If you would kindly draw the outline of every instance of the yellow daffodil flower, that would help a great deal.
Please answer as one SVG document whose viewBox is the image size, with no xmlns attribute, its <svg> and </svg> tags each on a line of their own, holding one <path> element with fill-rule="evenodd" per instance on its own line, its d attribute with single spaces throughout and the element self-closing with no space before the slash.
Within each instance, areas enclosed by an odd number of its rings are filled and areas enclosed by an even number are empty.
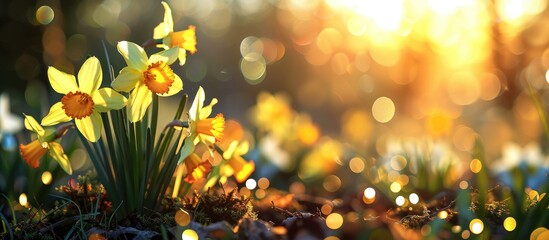
<svg viewBox="0 0 549 240">
<path fill-rule="evenodd" d="M 200 142 L 208 146 L 211 155 L 213 155 L 211 148 L 216 141 L 220 141 L 223 135 L 223 133 L 225 122 L 224 118 L 222 114 L 218 114 L 213 118 L 208 118 L 212 111 L 212 107 L 217 103 L 217 99 L 213 98 L 208 106 L 204 106 L 205 96 L 204 89 L 200 86 L 189 112 L 189 122 L 191 134 L 185 139 L 183 148 L 181 152 L 180 158 L 178 163 L 180 163 L 194 151 L 194 146 Z"/>
<path fill-rule="evenodd" d="M 207 160 L 203 160 L 195 153 L 193 153 L 187 157 L 184 162 L 187 174 L 184 180 L 185 182 L 189 183 L 193 183 L 197 180 L 203 178 L 211 171 L 212 167 L 211 163 Z"/>
<path fill-rule="evenodd" d="M 295 111 L 291 108 L 289 100 L 287 96 L 280 93 L 275 95 L 265 92 L 258 93 L 257 104 L 251 110 L 252 122 L 259 130 L 269 132 L 273 134 L 279 139 L 283 139 L 287 137 L 289 133 L 291 133 L 292 122 L 295 117 Z"/>
<path fill-rule="evenodd" d="M 95 57 L 90 57 L 84 63 L 78 74 L 78 85 L 74 76 L 60 71 L 53 67 L 48 68 L 48 75 L 50 83 L 55 91 L 64 95 L 61 101 L 52 106 L 47 116 L 43 118 L 41 124 L 45 126 L 49 126 L 74 119 L 76 126 L 86 139 L 91 142 L 96 142 L 100 137 L 103 124 L 100 113 L 113 109 L 122 109 L 126 104 L 127 99 L 117 92 L 110 88 L 99 88 L 102 82 L 102 72 L 99 60 Z"/>
<path fill-rule="evenodd" d="M 23 158 L 31 168 L 37 168 L 40 163 L 40 159 L 44 156 L 46 152 L 55 160 L 57 161 L 64 171 L 68 174 L 72 174 L 72 169 L 68 157 L 64 153 L 62 146 L 58 143 L 54 141 L 63 135 L 66 129 L 61 129 L 61 133 L 50 129 L 45 129 L 31 116 L 25 115 L 24 125 L 26 129 L 33 132 L 37 135 L 37 139 L 26 145 L 20 144 L 19 148 Z"/>
<path fill-rule="evenodd" d="M 232 174 L 239 183 L 244 182 L 252 174 L 255 169 L 255 165 L 253 161 L 247 161 L 241 156 L 247 153 L 249 149 L 249 145 L 247 141 L 243 140 L 244 134 L 244 130 L 238 122 L 233 120 L 227 120 L 225 126 L 224 137 L 218 144 L 219 148 L 223 151 L 222 158 L 226 161 L 221 172 L 222 172 L 223 177 L 230 177 Z"/>
<path fill-rule="evenodd" d="M 128 100 L 127 113 L 131 122 L 136 122 L 141 120 L 145 114 L 148 107 L 152 101 L 152 93 L 162 96 L 171 96 L 181 91 L 183 87 L 183 83 L 180 77 L 174 73 L 170 66 L 177 58 L 178 47 L 174 48 L 152 55 L 148 58 L 143 48 L 133 42 L 122 41 L 117 44 L 118 50 L 125 60 L 128 66 L 123 68 L 112 83 L 112 87 L 118 91 L 131 92 Z"/>
<path fill-rule="evenodd" d="M 179 63 L 180 65 L 184 65 L 186 60 L 186 50 L 193 54 L 197 51 L 196 46 L 196 35 L 195 26 L 190 25 L 187 30 L 179 31 L 174 33 L 173 26 L 173 20 L 171 10 L 169 6 L 166 2 L 162 2 L 165 9 L 164 21 L 159 24 L 154 30 L 153 37 L 156 40 L 162 40 L 162 44 L 157 44 L 157 48 L 158 47 L 166 49 L 177 47 L 179 47 L 178 55 Z"/>
<path fill-rule="evenodd" d="M 247 180 L 250 175 L 252 174 L 255 169 L 255 165 L 253 161 L 247 161 L 241 156 L 247 152 L 249 147 L 247 142 L 243 142 L 233 141 L 227 150 L 223 154 L 223 158 L 227 161 L 225 166 L 230 167 L 232 171 L 224 171 L 230 173 L 234 176 L 238 183 L 241 183 Z"/>
</svg>

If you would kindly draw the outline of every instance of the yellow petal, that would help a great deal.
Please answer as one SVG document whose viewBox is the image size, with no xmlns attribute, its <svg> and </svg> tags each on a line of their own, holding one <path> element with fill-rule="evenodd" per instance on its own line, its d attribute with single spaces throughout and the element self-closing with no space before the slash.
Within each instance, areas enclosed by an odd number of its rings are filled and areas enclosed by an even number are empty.
<svg viewBox="0 0 549 240">
<path fill-rule="evenodd" d="M 199 112 L 202 108 L 205 97 L 205 94 L 203 88 L 200 86 L 194 99 L 190 109 L 189 110 L 190 119 L 193 121 L 199 120 L 200 112 Z"/>
<path fill-rule="evenodd" d="M 156 26 L 153 31 L 153 39 L 162 39 L 168 35 L 170 33 L 165 31 L 165 24 L 166 23 L 162 22 Z"/>
<path fill-rule="evenodd" d="M 49 142 L 49 149 L 48 153 L 50 157 L 51 157 L 58 162 L 58 163 L 65 172 L 70 175 L 72 174 L 72 170 L 70 162 L 68 158 L 65 154 L 62 147 L 59 143 L 55 142 L 51 142 L 50 144 Z"/>
<path fill-rule="evenodd" d="M 152 55 L 151 56 L 149 60 L 150 63 L 155 63 L 159 61 L 161 61 L 166 63 L 169 65 L 170 65 L 177 60 L 179 51 L 179 48 L 177 47 L 173 48 L 171 48 Z"/>
<path fill-rule="evenodd" d="M 152 92 L 143 84 L 139 84 L 132 92 L 129 97 L 127 107 L 127 112 L 131 122 L 136 122 L 141 120 L 145 114 L 148 107 L 152 101 Z"/>
<path fill-rule="evenodd" d="M 102 71 L 101 66 L 99 60 L 95 57 L 89 57 L 83 64 L 78 74 L 78 83 L 81 91 L 85 93 L 91 94 L 99 88 L 102 82 Z"/>
<path fill-rule="evenodd" d="M 174 81 L 170 87 L 167 93 L 163 94 L 159 94 L 159 96 L 163 96 L 163 97 L 175 95 L 183 89 L 183 82 L 180 77 L 176 74 L 174 74 Z"/>
<path fill-rule="evenodd" d="M 210 104 L 202 108 L 200 111 L 199 119 L 205 119 L 209 117 L 212 111 L 213 106 L 216 104 L 217 104 L 218 100 L 215 98 L 213 98 L 210 103 Z"/>
<path fill-rule="evenodd" d="M 143 77 L 143 72 L 141 72 L 135 69 L 128 67 L 124 67 L 120 72 L 119 74 L 111 84 L 112 88 L 113 88 L 118 91 L 130 92 L 137 84 L 139 82 L 140 82 Z"/>
<path fill-rule="evenodd" d="M 91 142 L 95 142 L 100 138 L 101 134 L 101 130 L 103 126 L 101 115 L 97 112 L 93 112 L 90 116 L 80 119 L 75 119 L 75 124 L 78 129 L 87 140 Z"/>
<path fill-rule="evenodd" d="M 38 136 L 42 136 L 45 135 L 45 132 L 43 128 L 35 119 L 35 118 L 29 115 L 24 114 L 25 117 L 24 122 L 25 128 L 30 131 L 35 132 Z"/>
<path fill-rule="evenodd" d="M 48 70 L 48 75 L 49 81 L 53 89 L 57 92 L 61 94 L 66 94 L 70 92 L 75 92 L 79 90 L 77 83 L 76 85 L 76 80 L 74 76 L 70 74 L 62 72 L 53 67 L 49 67 Z"/>
<path fill-rule="evenodd" d="M 142 71 L 146 70 L 148 63 L 148 59 L 146 54 L 143 48 L 138 45 L 134 43 L 125 41 L 118 42 L 117 48 L 119 52 L 123 57 L 129 67 L 137 70 Z"/>
<path fill-rule="evenodd" d="M 163 20 L 164 26 L 164 30 L 166 33 L 173 32 L 173 19 L 171 10 L 169 6 L 166 2 L 162 1 L 163 6 L 165 10 L 164 18 Z"/>
<path fill-rule="evenodd" d="M 61 102 L 58 102 L 51 107 L 48 114 L 42 119 L 41 124 L 41 125 L 46 126 L 51 126 L 59 123 L 66 122 L 70 121 L 72 118 L 66 115 L 65 110 L 61 107 L 63 106 Z"/>
<path fill-rule="evenodd" d="M 213 136 L 206 134 L 199 133 L 198 136 L 198 138 L 201 140 L 199 141 L 209 146 L 213 145 L 216 141 L 216 140 L 215 136 Z M 213 152 L 209 152 L 212 153 L 213 155 Z"/>
<path fill-rule="evenodd" d="M 95 91 L 92 97 L 93 99 L 95 109 L 100 112 L 105 112 L 112 109 L 116 109 L 117 110 L 123 108 L 126 104 L 127 100 L 124 96 L 110 88 L 102 88 L 97 91 Z"/>
<path fill-rule="evenodd" d="M 182 48 L 180 48 L 179 51 L 178 57 L 179 61 L 179 65 L 182 66 L 186 63 L 186 50 Z"/>
</svg>

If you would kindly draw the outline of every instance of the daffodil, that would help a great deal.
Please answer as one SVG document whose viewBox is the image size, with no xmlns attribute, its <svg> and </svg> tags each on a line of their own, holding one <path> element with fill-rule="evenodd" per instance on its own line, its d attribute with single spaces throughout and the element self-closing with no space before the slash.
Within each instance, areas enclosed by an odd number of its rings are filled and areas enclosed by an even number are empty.
<svg viewBox="0 0 549 240">
<path fill-rule="evenodd" d="M 99 60 L 95 57 L 90 57 L 84 63 L 78 74 L 78 85 L 75 76 L 60 71 L 53 67 L 48 68 L 48 75 L 50 83 L 55 91 L 64 95 L 61 101 L 52 106 L 47 116 L 43 118 L 41 124 L 45 126 L 49 126 L 74 119 L 77 128 L 83 135 L 88 140 L 95 143 L 100 137 L 103 124 L 100 113 L 113 109 L 122 109 L 126 104 L 127 99 L 117 92 L 110 88 L 99 88 L 102 82 L 102 72 Z"/>
<path fill-rule="evenodd" d="M 243 142 L 233 141 L 230 145 L 228 149 L 223 152 L 223 158 L 227 161 L 225 166 L 230 167 L 232 171 L 224 171 L 228 172 L 234 176 L 238 183 L 241 183 L 247 180 L 250 175 L 252 174 L 255 169 L 255 165 L 253 161 L 247 161 L 241 156 L 247 152 L 249 147 L 247 142 Z"/>
<path fill-rule="evenodd" d="M 180 158 L 178 163 L 180 163 L 194 151 L 194 146 L 201 142 L 207 146 L 211 154 L 213 154 L 210 147 L 216 142 L 220 141 L 223 136 L 223 133 L 225 122 L 224 118 L 222 114 L 218 114 L 213 118 L 209 118 L 212 111 L 212 107 L 217 103 L 217 99 L 213 98 L 208 106 L 204 106 L 205 96 L 204 89 L 200 86 L 189 112 L 189 117 L 190 135 L 185 139 L 184 146 L 181 152 Z"/>
<path fill-rule="evenodd" d="M 174 32 L 173 20 L 170 7 L 166 2 L 162 2 L 165 10 L 164 20 L 154 29 L 153 38 L 156 40 L 161 41 L 161 43 L 157 44 L 157 47 L 168 49 L 176 47 L 179 47 L 178 55 L 179 63 L 180 65 L 184 65 L 186 60 L 186 50 L 193 54 L 197 51 L 196 46 L 196 35 L 195 26 L 190 25 L 187 30 L 180 31 Z"/>
<path fill-rule="evenodd" d="M 45 129 L 31 116 L 25 115 L 24 125 L 26 129 L 33 132 L 37 135 L 37 139 L 26 145 L 20 144 L 19 148 L 23 158 L 31 168 L 36 168 L 39 166 L 41 158 L 48 152 L 49 156 L 58 162 L 64 171 L 68 174 L 72 174 L 72 169 L 68 157 L 65 155 L 62 147 L 59 143 L 55 142 L 56 139 L 61 137 L 66 131 L 67 127 L 60 127 L 57 131 L 50 129 Z"/>
<path fill-rule="evenodd" d="M 148 58 L 143 48 L 133 42 L 122 41 L 117 44 L 118 50 L 125 60 L 128 66 L 123 68 L 112 83 L 112 87 L 118 91 L 131 92 L 128 101 L 127 112 L 131 122 L 136 122 L 141 120 L 145 114 L 148 107 L 152 101 L 153 94 L 160 96 L 171 96 L 181 91 L 183 87 L 183 83 L 180 77 L 174 73 L 170 66 L 177 58 L 178 48 L 174 48 L 152 55 Z"/>
<path fill-rule="evenodd" d="M 296 115 L 295 111 L 291 108 L 290 103 L 286 95 L 280 93 L 275 95 L 265 92 L 258 93 L 257 104 L 251 110 L 252 122 L 259 130 L 272 133 L 279 139 L 287 138 L 288 134 L 294 132 L 291 131 L 292 125 Z"/>
<path fill-rule="evenodd" d="M 203 160 L 195 153 L 193 153 L 187 157 L 184 162 L 184 164 L 187 174 L 184 180 L 185 182 L 190 183 L 194 183 L 196 180 L 204 178 L 211 171 L 212 167 L 211 163 L 207 160 Z"/>
<path fill-rule="evenodd" d="M 216 145 L 223 151 L 222 156 L 225 161 L 221 172 L 224 178 L 232 176 L 233 175 L 238 183 L 245 182 L 255 169 L 255 165 L 253 161 L 247 161 L 241 156 L 247 153 L 249 149 L 249 145 L 247 141 L 242 140 L 244 131 L 241 125 L 237 122 L 233 120 L 228 120 L 225 127 L 223 139 Z"/>
</svg>

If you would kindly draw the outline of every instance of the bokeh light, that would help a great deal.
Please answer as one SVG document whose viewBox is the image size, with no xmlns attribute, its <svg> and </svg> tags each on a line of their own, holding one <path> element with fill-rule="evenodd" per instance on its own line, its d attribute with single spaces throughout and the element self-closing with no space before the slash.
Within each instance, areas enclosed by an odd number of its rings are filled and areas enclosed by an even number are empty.
<svg viewBox="0 0 549 240">
<path fill-rule="evenodd" d="M 335 230 L 335 229 L 339 229 L 343 224 L 344 219 L 343 218 L 341 214 L 337 213 L 330 213 L 326 218 L 326 224 L 328 228 Z"/>
<path fill-rule="evenodd" d="M 397 193 L 401 191 L 402 187 L 400 184 L 401 183 L 395 182 L 393 182 L 392 184 L 391 182 L 390 189 L 393 193 Z"/>
<path fill-rule="evenodd" d="M 396 205 L 401 206 L 403 206 L 405 204 L 406 200 L 403 196 L 398 196 L 395 200 Z"/>
<path fill-rule="evenodd" d="M 251 196 L 252 193 L 250 189 L 246 187 L 243 187 L 239 189 L 239 194 L 242 196 L 249 196 L 247 197 Z"/>
<path fill-rule="evenodd" d="M 459 183 L 459 188 L 463 190 L 466 190 L 469 186 L 468 182 L 464 180 Z"/>
<path fill-rule="evenodd" d="M 267 189 L 269 187 L 270 183 L 269 179 L 268 179 L 264 177 L 263 177 L 261 178 L 257 181 L 257 183 L 258 187 L 262 189 Z"/>
<path fill-rule="evenodd" d="M 549 238 L 549 231 L 547 228 L 543 227 L 537 227 L 530 235 L 530 240 L 540 240 L 547 239 L 548 236 Z"/>
<path fill-rule="evenodd" d="M 255 179 L 251 179 L 251 178 L 247 180 L 246 179 L 245 185 L 247 186 L 245 187 L 251 190 L 255 189 L 257 187 L 257 183 Z"/>
<path fill-rule="evenodd" d="M 510 232 L 514 230 L 516 228 L 517 224 L 516 219 L 512 217 L 508 217 L 504 219 L 503 225 L 505 230 Z"/>
<path fill-rule="evenodd" d="M 334 175 L 329 175 L 324 179 L 323 186 L 326 191 L 331 192 L 336 192 L 341 186 L 341 180 L 338 176 Z"/>
<path fill-rule="evenodd" d="M 108 238 L 106 238 L 102 235 L 98 233 L 93 233 L 89 235 L 87 239 L 88 240 L 105 240 Z"/>
<path fill-rule="evenodd" d="M 182 227 L 189 225 L 189 224 L 191 220 L 190 214 L 186 211 L 182 209 L 179 209 L 175 214 L 175 222 L 180 226 L 184 226 Z"/>
<path fill-rule="evenodd" d="M 264 189 L 257 189 L 255 192 L 255 197 L 259 199 L 261 199 L 265 197 L 267 193 L 266 192 Z"/>
<path fill-rule="evenodd" d="M 419 201 L 419 197 L 416 193 L 412 193 L 409 195 L 409 199 L 410 203 L 415 204 L 417 204 Z"/>
<path fill-rule="evenodd" d="M 369 187 L 364 190 L 364 195 L 367 199 L 371 199 L 375 198 L 376 194 L 376 192 L 373 188 Z"/>
<path fill-rule="evenodd" d="M 364 172 L 365 165 L 364 161 L 362 158 L 358 157 L 353 157 L 349 162 L 349 167 L 352 172 L 357 173 L 361 173 L 363 170 Z"/>
<path fill-rule="evenodd" d="M 480 219 L 476 219 L 476 218 L 472 220 L 471 220 L 469 224 L 469 228 L 472 233 L 477 235 L 481 233 L 484 229 L 484 224 Z"/>
<path fill-rule="evenodd" d="M 437 215 L 439 219 L 446 219 L 448 216 L 448 212 L 443 210 L 444 211 L 440 211 Z"/>
<path fill-rule="evenodd" d="M 400 171 L 405 168 L 407 164 L 407 159 L 400 155 L 397 155 L 392 158 L 391 157 L 390 164 L 392 169 L 398 171 Z"/>
<path fill-rule="evenodd" d="M 374 101 L 372 108 L 372 114 L 375 120 L 381 123 L 386 123 L 390 121 L 393 117 L 395 113 L 395 106 L 392 100 L 386 97 L 380 97 Z"/>
<path fill-rule="evenodd" d="M 461 234 L 462 239 L 468 239 L 470 236 L 471 232 L 468 230 L 464 230 Z"/>
<path fill-rule="evenodd" d="M 293 182 L 292 184 L 291 182 L 289 189 L 290 193 L 297 194 L 303 194 L 305 191 L 305 185 L 301 182 Z"/>
<path fill-rule="evenodd" d="M 473 159 L 472 161 L 471 159 L 470 166 L 470 170 L 474 173 L 478 173 L 480 172 L 482 168 L 482 164 L 480 160 L 478 159 Z"/>
<path fill-rule="evenodd" d="M 50 24 L 54 19 L 55 13 L 54 15 L 54 11 L 51 7 L 47 6 L 42 6 L 38 8 L 36 12 L 36 20 L 37 20 L 39 24 L 46 25 Z"/>
<path fill-rule="evenodd" d="M 331 204 L 327 203 L 323 205 L 322 204 L 321 210 L 322 214 L 326 215 L 330 215 L 328 214 L 332 213 L 333 207 Z"/>
<path fill-rule="evenodd" d="M 198 240 L 199 238 L 197 232 L 192 229 L 187 229 L 183 231 L 182 235 L 182 239 L 185 240 Z"/>
<path fill-rule="evenodd" d="M 21 193 L 19 196 L 19 204 L 24 207 L 27 207 L 28 203 L 28 199 L 26 194 L 25 193 Z"/>
<path fill-rule="evenodd" d="M 430 234 L 432 230 L 432 227 L 429 225 L 425 225 L 421 227 L 420 231 L 423 236 L 426 236 Z"/>
<path fill-rule="evenodd" d="M 53 176 L 52 176 L 51 172 L 47 171 L 46 171 L 44 172 L 43 172 L 41 176 L 41 180 L 44 185 L 49 185 L 52 181 Z"/>
</svg>

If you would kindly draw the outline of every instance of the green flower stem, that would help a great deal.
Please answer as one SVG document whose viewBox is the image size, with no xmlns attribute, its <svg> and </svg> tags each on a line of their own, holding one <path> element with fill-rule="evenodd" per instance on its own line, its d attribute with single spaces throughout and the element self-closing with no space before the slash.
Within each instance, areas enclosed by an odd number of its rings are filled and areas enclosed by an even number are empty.
<svg viewBox="0 0 549 240">
<path fill-rule="evenodd" d="M 76 125 L 72 122 L 67 123 L 60 125 L 62 126 L 57 127 L 55 133 L 54 140 L 56 140 L 64 136 L 68 130 L 70 128 L 74 128 L 75 126 Z"/>
<path fill-rule="evenodd" d="M 181 196 L 186 196 L 189 191 L 191 188 L 192 184 L 190 184 L 186 182 L 183 181 L 182 184 L 182 191 Z"/>
<path fill-rule="evenodd" d="M 175 153 L 178 149 L 177 143 L 181 137 L 181 132 L 174 140 L 175 129 L 171 128 L 168 126 L 163 129 L 150 154 L 151 160 L 149 163 L 150 176 L 148 191 L 145 202 L 147 206 L 155 206 L 156 203 L 161 200 L 160 195 L 164 193 L 169 185 L 175 171 L 177 158 Z M 188 96 L 185 94 L 181 99 L 178 108 L 174 117 L 174 121 L 179 121 L 183 113 Z M 169 152 L 168 150 L 168 144 L 172 144 L 174 145 Z M 153 109 L 154 116 L 159 115 L 154 111 L 158 111 Z M 153 117 L 152 125 L 155 125 Z M 153 108 L 154 106 L 154 97 L 153 99 Z"/>
<path fill-rule="evenodd" d="M 115 131 L 117 138 L 116 138 L 118 143 L 117 145 L 120 150 L 120 158 L 113 159 L 112 163 L 116 168 L 115 173 L 117 181 L 112 183 L 118 185 L 119 192 L 113 194 L 119 195 L 121 200 L 128 198 L 129 194 L 126 187 L 124 185 L 125 182 L 129 182 L 129 178 L 128 174 L 127 169 L 124 164 L 124 161 L 129 159 L 129 141 L 127 137 L 127 133 L 124 118 L 123 120 L 124 113 L 123 109 L 118 111 L 113 111 L 113 118 L 111 119 L 113 122 L 113 130 Z M 123 207 L 120 215 L 124 217 L 126 207 Z M 119 202 L 115 202 L 114 205 L 119 205 L 126 204 L 121 201 Z"/>
<path fill-rule="evenodd" d="M 140 214 L 145 209 L 158 209 L 160 205 L 158 203 L 163 197 L 172 180 L 177 164 L 180 147 L 177 143 L 184 137 L 184 132 L 175 129 L 176 127 L 189 128 L 189 122 L 179 120 L 183 113 L 188 95 L 184 95 L 172 121 L 163 130 L 157 139 L 156 135 L 158 124 L 159 105 L 157 96 L 153 96 L 152 106 L 142 120 L 134 123 L 130 122 L 125 109 L 102 113 L 102 121 L 104 129 L 103 136 L 95 143 L 88 142 L 83 135 L 79 134 L 82 143 L 89 155 L 96 169 L 99 179 L 103 184 L 113 204 L 120 207 L 116 212 L 116 216 L 119 220 L 131 214 Z M 68 128 L 75 124 L 62 125 L 56 132 L 55 136 L 62 136 Z"/>
<path fill-rule="evenodd" d="M 98 176 L 100 180 L 103 184 L 107 192 L 112 193 L 117 193 L 117 190 L 113 188 L 114 186 L 108 183 L 114 183 L 114 179 L 111 179 L 109 174 L 105 171 L 104 166 L 95 148 L 92 148 L 92 144 L 87 141 L 83 135 L 78 134 L 82 143 L 82 144 L 88 153 L 92 162 L 96 169 Z M 120 202 L 119 195 L 115 194 L 111 194 L 113 195 L 109 195 L 110 199 L 115 203 Z"/>
<path fill-rule="evenodd" d="M 481 170 L 475 176 L 479 194 L 478 195 L 478 200 L 479 206 L 484 206 L 488 201 L 488 180 L 487 163 L 485 159 L 485 154 L 483 145 L 481 141 L 477 137 L 473 151 L 473 159 L 477 159 L 481 161 L 482 166 Z M 479 218 L 484 221 L 486 217 L 486 210 L 484 207 L 480 207 L 478 213 Z"/>
<path fill-rule="evenodd" d="M 158 96 L 155 94 L 153 94 L 152 104 L 151 113 L 151 123 L 150 125 L 151 135 L 153 138 L 153 140 L 156 136 L 158 121 L 159 103 Z"/>
</svg>

